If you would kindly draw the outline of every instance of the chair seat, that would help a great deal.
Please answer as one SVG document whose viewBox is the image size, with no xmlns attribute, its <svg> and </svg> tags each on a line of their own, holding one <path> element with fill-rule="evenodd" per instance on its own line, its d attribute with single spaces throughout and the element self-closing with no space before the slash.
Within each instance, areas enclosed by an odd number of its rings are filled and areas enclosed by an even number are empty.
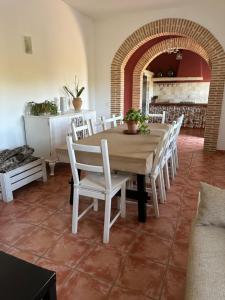
<svg viewBox="0 0 225 300">
<path fill-rule="evenodd" d="M 87 173 L 87 174 L 80 182 L 80 183 L 79 187 L 84 189 L 98 191 L 104 193 L 105 193 L 105 181 L 104 176 L 97 173 Z M 129 176 L 122 175 L 118 174 L 113 174 L 112 173 L 111 178 L 112 191 L 118 189 L 120 189 L 122 183 L 125 183 L 129 178 Z"/>
</svg>

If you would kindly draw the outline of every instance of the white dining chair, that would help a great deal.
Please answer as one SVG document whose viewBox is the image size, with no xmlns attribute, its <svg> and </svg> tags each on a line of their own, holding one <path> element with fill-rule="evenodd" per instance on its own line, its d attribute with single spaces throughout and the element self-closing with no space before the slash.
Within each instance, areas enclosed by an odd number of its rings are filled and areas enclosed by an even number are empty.
<svg viewBox="0 0 225 300">
<path fill-rule="evenodd" d="M 158 199 L 157 194 L 157 184 L 158 186 L 159 193 L 160 199 L 160 203 L 164 203 L 166 199 L 165 183 L 164 180 L 162 164 L 163 157 L 165 153 L 167 142 L 170 134 L 169 130 L 163 137 L 158 146 L 155 154 L 151 171 L 146 178 L 147 184 L 149 178 L 151 186 L 152 194 L 153 204 L 155 215 L 158 219 L 159 215 Z M 150 193 L 150 189 L 148 188 L 145 190 L 149 193 Z"/>
<path fill-rule="evenodd" d="M 123 116 L 121 114 L 117 116 L 114 113 L 111 118 L 106 118 L 103 116 L 101 117 L 101 121 L 103 125 L 103 129 L 106 130 L 110 128 L 114 128 L 117 127 L 118 122 L 119 124 L 123 124 Z"/>
<path fill-rule="evenodd" d="M 73 203 L 72 220 L 72 233 L 76 234 L 78 230 L 78 221 L 91 209 L 98 210 L 98 199 L 105 201 L 104 224 L 103 242 L 108 244 L 109 240 L 110 229 L 119 216 L 125 219 L 126 211 L 126 184 L 128 177 L 124 175 L 115 174 L 111 174 L 110 171 L 108 148 L 107 140 L 101 140 L 100 146 L 92 146 L 73 143 L 71 136 L 67 136 L 67 144 L 72 172 L 74 183 Z M 102 156 L 102 165 L 99 166 L 76 162 L 76 151 L 87 152 L 91 154 L 98 154 Z M 119 210 L 113 219 L 111 221 L 111 203 L 112 199 L 121 189 L 120 205 Z M 78 214 L 79 206 L 79 196 L 84 196 L 93 198 L 92 204 L 87 207 L 82 213 Z M 78 174 L 78 169 L 85 171 L 86 176 L 80 180 Z"/>
<path fill-rule="evenodd" d="M 170 167 L 170 172 L 171 178 L 173 181 L 177 172 L 177 169 L 179 166 L 178 158 L 177 143 L 178 138 L 182 124 L 184 116 L 185 115 L 181 115 L 177 120 L 172 123 L 172 130 L 168 145 L 166 151 L 165 156 L 163 160 L 164 175 L 165 177 L 166 186 L 169 190 L 170 186 L 169 179 L 169 165 Z"/>
<path fill-rule="evenodd" d="M 178 127 L 177 128 L 175 135 L 175 140 L 173 146 L 173 152 L 175 164 L 175 173 L 176 175 L 176 171 L 179 167 L 179 163 L 178 154 L 177 145 L 178 139 L 180 132 L 183 122 L 184 118 L 184 117 L 183 113 L 177 120 Z"/>
<path fill-rule="evenodd" d="M 120 125 L 124 124 L 124 118 L 122 114 L 117 115 L 119 116 L 113 115 L 117 125 L 119 124 Z"/>
<path fill-rule="evenodd" d="M 92 134 L 90 123 L 89 119 L 88 121 L 87 119 L 85 122 L 84 120 L 84 125 L 78 126 L 76 126 L 76 124 L 72 122 L 71 124 L 72 132 L 73 141 L 77 141 L 81 138 L 88 137 L 86 136 L 91 136 Z"/>
<path fill-rule="evenodd" d="M 150 113 L 148 113 L 148 115 L 153 121 L 153 123 L 155 119 L 161 119 L 161 123 L 165 123 L 166 113 L 166 111 L 164 111 L 160 114 Z"/>
<path fill-rule="evenodd" d="M 170 184 L 169 165 L 170 162 L 171 175 L 171 178 L 174 179 L 175 174 L 174 167 L 175 169 L 174 158 L 172 148 L 173 142 L 174 144 L 175 133 L 177 126 L 178 126 L 176 122 L 173 122 L 171 126 L 171 127 L 167 141 L 166 145 L 165 146 L 165 151 L 162 160 L 161 166 L 163 170 L 165 185 L 166 189 L 169 190 L 171 185 Z"/>
<path fill-rule="evenodd" d="M 95 134 L 103 131 L 104 130 L 103 125 L 103 123 L 101 117 L 99 119 L 98 117 L 95 121 L 94 119 L 90 119 L 90 125 L 92 134 Z"/>
</svg>

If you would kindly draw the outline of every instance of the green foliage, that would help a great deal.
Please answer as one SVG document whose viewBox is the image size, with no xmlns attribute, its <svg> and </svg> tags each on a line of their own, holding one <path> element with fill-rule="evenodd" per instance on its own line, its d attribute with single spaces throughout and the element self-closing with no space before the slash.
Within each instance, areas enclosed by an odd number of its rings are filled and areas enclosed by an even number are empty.
<svg viewBox="0 0 225 300">
<path fill-rule="evenodd" d="M 150 130 L 148 124 L 146 123 L 139 123 L 139 127 L 138 128 L 141 134 L 150 134 Z"/>
<path fill-rule="evenodd" d="M 150 130 L 148 124 L 145 122 L 149 120 L 149 117 L 145 115 L 140 111 L 142 110 L 137 110 L 133 108 L 132 108 L 130 109 L 129 109 L 125 116 L 124 121 L 126 122 L 130 121 L 134 121 L 138 124 L 138 128 L 141 134 L 149 134 L 150 132 Z"/>
<path fill-rule="evenodd" d="M 45 114 L 56 115 L 57 115 L 57 106 L 54 102 L 48 101 L 44 101 L 46 102 L 39 103 L 31 102 L 31 114 L 37 116 Z"/>
<path fill-rule="evenodd" d="M 75 84 L 74 90 L 72 90 L 66 86 L 63 86 L 63 88 L 69 96 L 72 96 L 72 98 L 76 98 L 80 97 L 85 88 L 83 87 L 79 88 L 79 80 L 78 82 L 76 75 L 75 77 L 74 86 Z"/>
<path fill-rule="evenodd" d="M 125 116 L 124 121 L 135 121 L 137 123 L 141 120 L 142 114 L 140 110 L 137 110 L 133 108 L 132 108 L 130 109 L 129 109 Z"/>
</svg>

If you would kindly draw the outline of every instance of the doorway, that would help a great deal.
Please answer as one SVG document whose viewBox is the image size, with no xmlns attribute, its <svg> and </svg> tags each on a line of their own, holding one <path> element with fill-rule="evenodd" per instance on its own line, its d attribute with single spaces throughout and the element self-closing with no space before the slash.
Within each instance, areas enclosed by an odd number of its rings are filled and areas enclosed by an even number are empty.
<svg viewBox="0 0 225 300">
<path fill-rule="evenodd" d="M 216 150 L 219 130 L 220 120 L 224 89 L 225 75 L 225 69 L 222 67 L 225 63 L 225 54 L 223 48 L 214 36 L 204 27 L 192 21 L 184 19 L 173 18 L 158 20 L 147 24 L 138 29 L 124 41 L 114 56 L 111 67 L 111 112 L 116 114 L 124 112 L 124 104 L 123 100 L 124 94 L 124 69 L 130 57 L 134 54 L 137 49 L 147 42 L 158 37 L 175 35 L 179 37 L 169 39 L 156 44 L 151 50 L 146 52 L 138 63 L 133 73 L 133 82 L 132 105 L 140 106 L 142 98 L 141 96 L 142 80 L 142 72 L 145 68 L 146 63 L 145 58 L 148 62 L 169 48 L 174 47 L 191 50 L 202 56 L 209 64 L 211 68 L 211 81 L 209 95 L 209 103 L 207 111 L 204 147 L 207 150 L 212 151 Z"/>
</svg>

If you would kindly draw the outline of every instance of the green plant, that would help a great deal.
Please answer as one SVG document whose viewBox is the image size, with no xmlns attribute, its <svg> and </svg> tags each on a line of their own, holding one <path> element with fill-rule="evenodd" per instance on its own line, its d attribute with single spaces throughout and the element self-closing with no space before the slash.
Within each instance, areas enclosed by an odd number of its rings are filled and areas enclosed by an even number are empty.
<svg viewBox="0 0 225 300">
<path fill-rule="evenodd" d="M 37 116 L 47 113 L 46 114 L 56 115 L 57 113 L 57 106 L 54 102 L 48 101 L 47 101 L 40 103 L 30 102 L 31 106 L 31 114 Z"/>
<path fill-rule="evenodd" d="M 75 87 L 74 90 L 72 90 L 66 86 L 63 86 L 63 88 L 66 92 L 69 95 L 73 97 L 71 98 L 79 98 L 84 90 L 85 88 L 83 87 L 79 88 L 79 81 L 78 81 L 76 76 L 75 75 L 75 79 L 74 83 Z"/>
<path fill-rule="evenodd" d="M 146 134 L 150 133 L 150 130 L 148 124 L 145 122 L 149 120 L 149 117 L 145 115 L 140 111 L 142 110 L 139 110 L 132 108 L 130 109 L 129 109 L 125 116 L 124 120 L 125 122 L 134 121 L 137 125 L 138 123 L 138 130 L 139 130 L 141 134 Z"/>
</svg>

